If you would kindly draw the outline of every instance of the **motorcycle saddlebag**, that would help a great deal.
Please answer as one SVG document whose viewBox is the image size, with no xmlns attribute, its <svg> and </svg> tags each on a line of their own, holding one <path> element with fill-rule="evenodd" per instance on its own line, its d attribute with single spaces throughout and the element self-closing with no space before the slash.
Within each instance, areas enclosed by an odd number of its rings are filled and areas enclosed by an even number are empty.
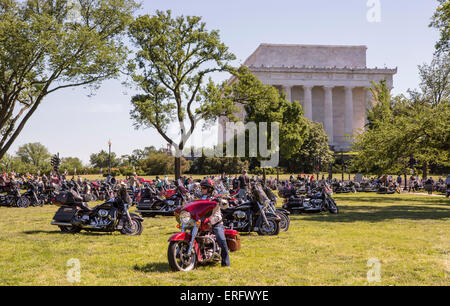
<svg viewBox="0 0 450 306">
<path fill-rule="evenodd" d="M 62 205 L 66 205 L 75 204 L 83 201 L 83 198 L 79 196 L 76 192 L 72 191 L 64 191 L 66 192 L 61 192 L 55 196 L 55 204 L 60 206 Z"/>
<path fill-rule="evenodd" d="M 76 211 L 76 208 L 69 207 L 65 206 L 66 207 L 60 207 L 53 218 L 55 221 L 60 222 L 70 222 Z"/>
<path fill-rule="evenodd" d="M 239 233 L 237 231 L 228 229 L 225 229 L 225 235 L 228 247 L 231 252 L 239 251 L 241 248 L 241 242 Z"/>
</svg>

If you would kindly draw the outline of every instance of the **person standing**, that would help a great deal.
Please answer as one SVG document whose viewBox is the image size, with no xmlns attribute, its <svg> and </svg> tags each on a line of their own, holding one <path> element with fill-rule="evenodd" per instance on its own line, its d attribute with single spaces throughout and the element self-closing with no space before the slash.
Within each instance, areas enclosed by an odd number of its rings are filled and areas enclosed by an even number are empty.
<svg viewBox="0 0 450 306">
<path fill-rule="evenodd" d="M 221 252 L 221 263 L 222 267 L 230 267 L 230 260 L 228 248 L 226 240 L 224 224 L 222 218 L 221 208 L 227 208 L 221 206 L 222 204 L 218 203 L 214 209 L 210 218 L 210 222 L 220 248 Z M 210 199 L 217 195 L 214 186 L 214 181 L 211 179 L 205 179 L 200 183 L 202 195 L 202 199 Z"/>
<path fill-rule="evenodd" d="M 248 186 L 250 181 L 248 177 L 247 172 L 246 170 L 243 170 L 242 174 L 239 178 L 238 185 L 239 190 L 238 199 L 241 200 L 245 199 L 247 198 Z"/>
</svg>

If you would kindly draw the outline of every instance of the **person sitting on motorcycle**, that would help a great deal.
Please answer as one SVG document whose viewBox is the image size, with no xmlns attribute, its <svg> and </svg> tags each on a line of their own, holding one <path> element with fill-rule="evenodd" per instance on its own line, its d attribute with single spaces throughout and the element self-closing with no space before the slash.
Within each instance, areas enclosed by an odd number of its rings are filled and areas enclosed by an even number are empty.
<svg viewBox="0 0 450 306">
<path fill-rule="evenodd" d="M 129 194 L 128 195 L 127 184 L 123 181 L 121 181 L 119 185 L 118 196 L 123 202 L 129 204 L 127 205 L 131 205 L 132 204 L 132 200 Z"/>
<path fill-rule="evenodd" d="M 229 253 L 225 235 L 225 231 L 222 219 L 222 214 L 220 208 L 221 208 L 219 202 L 215 209 L 214 209 L 210 218 L 210 222 L 218 243 L 221 249 L 221 256 L 222 260 L 221 263 L 223 267 L 230 265 Z M 202 199 L 209 199 L 217 195 L 217 192 L 214 187 L 214 181 L 211 179 L 205 179 L 200 183 L 202 194 Z"/>
</svg>

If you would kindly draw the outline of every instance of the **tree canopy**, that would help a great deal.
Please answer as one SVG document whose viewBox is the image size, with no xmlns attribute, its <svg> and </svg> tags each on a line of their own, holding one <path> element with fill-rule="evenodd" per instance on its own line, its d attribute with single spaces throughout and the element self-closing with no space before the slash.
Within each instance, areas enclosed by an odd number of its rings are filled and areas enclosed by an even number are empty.
<svg viewBox="0 0 450 306">
<path fill-rule="evenodd" d="M 209 31 L 200 17 L 192 16 L 181 16 L 174 18 L 170 11 L 157 11 L 154 16 L 145 15 L 137 18 L 130 28 L 130 35 L 138 51 L 135 60 L 130 66 L 134 81 L 144 93 L 132 97 L 132 109 L 130 113 L 136 128 L 145 127 L 155 128 L 162 137 L 176 149 L 175 165 L 176 178 L 181 176 L 181 155 L 185 145 L 200 120 L 216 118 L 218 115 L 231 113 L 234 109 L 233 105 L 205 104 L 201 94 L 202 88 L 207 77 L 214 72 L 226 71 L 230 69 L 229 62 L 236 58 L 220 40 L 219 32 L 215 30 Z M 181 138 L 177 141 L 169 136 L 167 132 L 168 126 L 174 123 L 178 123 Z"/>
<path fill-rule="evenodd" d="M 133 14 L 138 6 L 134 0 L 82 0 L 75 6 L 74 1 L 62 0 L 30 0 L 26 1 L 10 0 L 0 0 L 0 158 L 5 154 L 46 96 L 61 89 L 79 86 L 86 86 L 94 89 L 104 80 L 117 77 L 122 66 L 126 61 L 128 52 L 123 40 L 126 28 L 133 19 Z"/>
</svg>

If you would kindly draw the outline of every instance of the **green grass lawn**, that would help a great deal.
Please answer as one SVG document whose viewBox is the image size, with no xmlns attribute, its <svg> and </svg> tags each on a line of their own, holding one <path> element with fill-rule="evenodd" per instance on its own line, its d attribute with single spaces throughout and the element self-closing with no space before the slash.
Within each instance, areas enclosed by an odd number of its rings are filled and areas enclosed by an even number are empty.
<svg viewBox="0 0 450 306">
<path fill-rule="evenodd" d="M 143 235 L 136 237 L 126 237 L 118 233 L 110 234 L 97 233 L 61 234 L 58 228 L 50 225 L 56 207 L 31 208 L 25 209 L 0 207 L 0 285 L 71 285 L 66 276 L 71 267 L 67 266 L 68 259 L 77 258 L 81 265 L 81 282 L 75 285 L 450 285 L 450 201 L 442 197 L 403 195 L 360 194 L 334 195 L 341 211 L 339 215 L 324 214 L 292 216 L 291 227 L 288 232 L 275 237 L 261 237 L 256 234 L 242 235 L 242 250 L 231 254 L 232 268 L 222 268 L 218 265 L 201 266 L 195 271 L 187 273 L 174 273 L 170 271 L 166 256 L 169 237 L 177 231 L 174 217 L 161 217 L 145 220 Z M 367 274 L 370 269 L 367 264 L 372 257 L 380 261 L 381 282 L 377 283 L 368 283 Z"/>
</svg>

